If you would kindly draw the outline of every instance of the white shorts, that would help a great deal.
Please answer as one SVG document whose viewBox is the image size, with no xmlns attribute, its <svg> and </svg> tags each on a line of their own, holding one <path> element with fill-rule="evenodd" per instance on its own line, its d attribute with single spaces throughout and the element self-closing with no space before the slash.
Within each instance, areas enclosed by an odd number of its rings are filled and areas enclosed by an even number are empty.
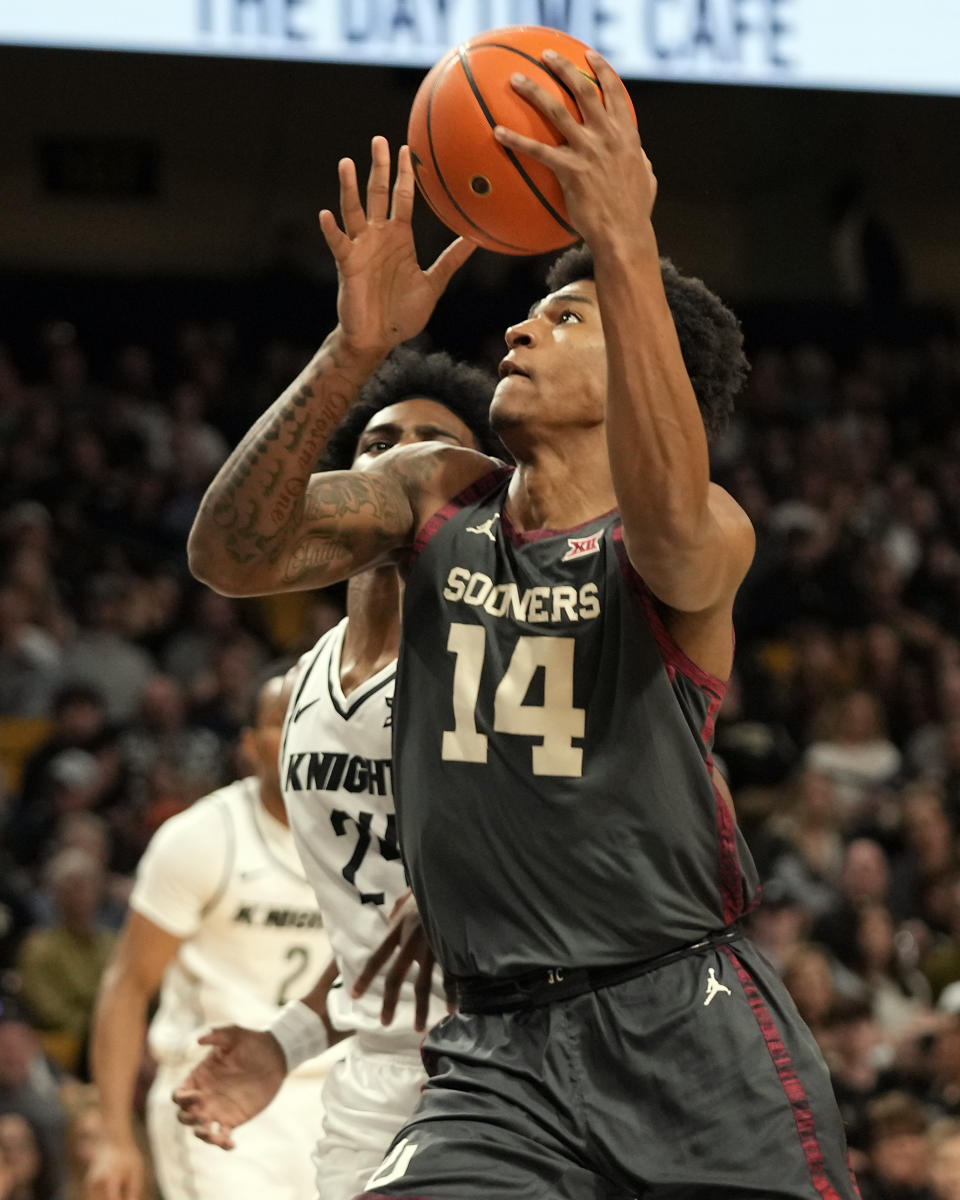
<svg viewBox="0 0 960 1200">
<path fill-rule="evenodd" d="M 379 1166 L 394 1136 L 416 1105 L 426 1078 L 418 1048 L 403 1050 L 377 1048 L 376 1039 L 359 1034 L 351 1038 L 345 1058 L 331 1067 L 323 1086 L 323 1135 L 314 1153 L 317 1200 L 348 1200 L 365 1190 L 366 1183 Z"/>
<path fill-rule="evenodd" d="M 319 1072 L 287 1079 L 273 1101 L 262 1113 L 234 1132 L 235 1148 L 228 1152 L 200 1141 L 189 1128 L 177 1120 L 177 1109 L 170 1095 L 181 1084 L 193 1064 L 160 1065 L 147 1099 L 147 1125 L 155 1173 L 164 1200 L 238 1200 L 249 1197 L 277 1200 L 308 1200 L 314 1194 L 312 1155 L 322 1121 L 321 1092 L 325 1077 Z"/>
</svg>

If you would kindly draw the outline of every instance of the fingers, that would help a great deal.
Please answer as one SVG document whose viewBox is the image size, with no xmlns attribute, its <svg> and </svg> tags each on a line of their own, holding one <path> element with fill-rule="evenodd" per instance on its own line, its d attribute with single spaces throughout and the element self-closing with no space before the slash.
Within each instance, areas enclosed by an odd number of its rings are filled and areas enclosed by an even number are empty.
<svg viewBox="0 0 960 1200">
<path fill-rule="evenodd" d="M 378 134 L 371 141 L 371 165 L 368 180 L 366 198 L 366 221 L 382 220 L 386 218 L 390 201 L 390 153 L 387 140 Z"/>
<path fill-rule="evenodd" d="M 231 1136 L 232 1131 L 231 1127 L 201 1112 L 198 1106 L 191 1104 L 179 1108 L 177 1115 L 178 1122 L 192 1129 L 195 1136 L 200 1140 L 225 1150 L 234 1149 L 234 1143 Z"/>
<path fill-rule="evenodd" d="M 397 174 L 393 190 L 392 206 L 390 215 L 392 219 L 407 222 L 411 221 L 412 217 L 416 185 L 410 150 L 408 146 L 403 145 L 398 153 Z"/>
<path fill-rule="evenodd" d="M 602 92 L 604 106 L 615 117 L 625 116 L 631 125 L 635 125 L 635 118 L 621 79 L 608 62 L 596 51 L 591 49 L 586 52 L 585 56 L 595 73 Z"/>
<path fill-rule="evenodd" d="M 346 235 L 350 238 L 356 238 L 366 226 L 366 216 L 360 200 L 355 164 L 351 158 L 342 158 L 338 165 L 338 176 L 340 188 L 339 199 L 341 218 Z"/>
<path fill-rule="evenodd" d="M 388 933 L 381 944 L 369 957 L 363 969 L 354 982 L 350 990 L 351 997 L 357 999 L 367 991 L 373 979 L 377 977 L 399 943 L 400 929 L 396 927 Z"/>
<path fill-rule="evenodd" d="M 211 1046 L 225 1050 L 230 1049 L 235 1043 L 238 1030 L 237 1026 L 228 1026 L 224 1027 L 215 1027 L 197 1039 L 198 1044 Z"/>
<path fill-rule="evenodd" d="M 418 1031 L 425 1030 L 429 1016 L 432 978 L 434 969 L 434 961 L 432 953 L 428 953 L 422 962 L 414 984 L 415 1002 L 415 1017 L 414 1028 Z"/>
<path fill-rule="evenodd" d="M 477 243 L 459 237 L 445 248 L 425 273 L 436 280 L 439 290 L 444 291 L 455 272 L 462 266 L 478 247 Z"/>
</svg>

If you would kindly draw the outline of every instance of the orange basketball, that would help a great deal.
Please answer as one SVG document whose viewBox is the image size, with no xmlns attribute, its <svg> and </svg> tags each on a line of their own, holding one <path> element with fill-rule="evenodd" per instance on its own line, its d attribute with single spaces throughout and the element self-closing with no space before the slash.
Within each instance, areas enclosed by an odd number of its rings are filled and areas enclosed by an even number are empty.
<svg viewBox="0 0 960 1200">
<path fill-rule="evenodd" d="M 572 62 L 599 89 L 599 84 L 584 55 L 589 46 L 561 31 L 544 27 L 518 25 L 480 33 L 453 49 L 434 65 L 419 87 L 409 116 L 408 139 L 418 187 L 438 218 L 453 231 L 495 252 L 518 255 L 539 254 L 569 246 L 579 238 L 569 223 L 560 186 L 549 168 L 500 146 L 491 130 L 499 124 L 545 143 L 556 144 L 561 140 L 552 125 L 511 87 L 510 74 L 520 71 L 562 100 L 570 112 L 580 120 L 578 106 L 566 86 L 542 60 L 542 51 L 550 47 Z"/>
</svg>

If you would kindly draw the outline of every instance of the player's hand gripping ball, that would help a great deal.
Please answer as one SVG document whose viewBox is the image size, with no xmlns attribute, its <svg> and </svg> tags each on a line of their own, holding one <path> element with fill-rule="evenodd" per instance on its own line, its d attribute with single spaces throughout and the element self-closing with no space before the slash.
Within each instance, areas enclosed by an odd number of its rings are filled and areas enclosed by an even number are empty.
<svg viewBox="0 0 960 1200">
<path fill-rule="evenodd" d="M 429 72 L 418 89 L 409 117 L 408 140 L 418 187 L 438 218 L 453 231 L 495 252 L 518 255 L 541 254 L 573 244 L 579 236 L 569 224 L 561 190 L 552 170 L 500 145 L 493 136 L 493 126 L 501 125 L 553 146 L 561 140 L 552 124 L 510 86 L 511 73 L 522 72 L 561 100 L 579 121 L 579 109 L 567 86 L 542 60 L 542 52 L 549 47 L 570 61 L 599 89 L 599 83 L 584 54 L 590 47 L 561 31 L 540 26 L 513 26 L 480 33 L 448 52 Z"/>
</svg>

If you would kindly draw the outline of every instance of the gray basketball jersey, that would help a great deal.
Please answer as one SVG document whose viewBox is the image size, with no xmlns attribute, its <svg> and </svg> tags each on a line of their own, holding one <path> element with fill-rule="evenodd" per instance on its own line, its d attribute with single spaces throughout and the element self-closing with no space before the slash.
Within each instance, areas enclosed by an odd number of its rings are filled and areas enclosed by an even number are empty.
<svg viewBox="0 0 960 1200">
<path fill-rule="evenodd" d="M 574 530 L 519 533 L 503 511 L 511 470 L 506 467 L 487 476 L 434 516 L 420 535 L 405 588 L 403 644 L 398 672 L 394 743 L 397 814 L 405 863 L 431 940 L 445 970 L 457 975 L 496 975 L 549 965 L 604 966 L 649 958 L 694 941 L 736 920 L 756 889 L 756 870 L 726 805 L 714 790 L 709 768 L 713 723 L 725 686 L 693 664 L 671 640 L 652 596 L 625 556 L 618 513 L 612 512 Z"/>
</svg>

